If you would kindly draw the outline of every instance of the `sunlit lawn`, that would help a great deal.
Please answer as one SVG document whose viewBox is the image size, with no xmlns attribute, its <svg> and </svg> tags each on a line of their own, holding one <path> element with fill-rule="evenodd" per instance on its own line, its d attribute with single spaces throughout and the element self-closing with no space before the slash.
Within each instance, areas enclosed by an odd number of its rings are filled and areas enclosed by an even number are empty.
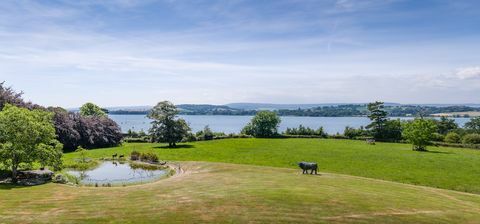
<svg viewBox="0 0 480 224">
<path fill-rule="evenodd" d="M 346 174 L 400 182 L 476 193 L 480 193 L 480 150 L 439 147 L 429 147 L 430 152 L 416 152 L 411 150 L 411 146 L 407 144 L 381 143 L 374 145 L 368 145 L 361 141 L 322 139 L 228 139 L 190 143 L 182 145 L 178 148 L 163 148 L 164 144 L 133 143 L 114 148 L 93 150 L 89 151 L 89 156 L 94 158 L 109 157 L 115 153 L 128 155 L 132 150 L 143 151 L 151 151 L 156 153 L 164 160 L 187 161 L 204 161 L 260 165 L 265 166 L 295 168 L 298 161 L 313 161 L 318 162 L 320 171 Z M 65 155 L 67 163 L 78 155 L 75 153 L 69 153 Z"/>
<path fill-rule="evenodd" d="M 189 162 L 181 164 L 186 173 L 149 184 L 123 187 L 74 187 L 57 184 L 49 184 L 32 187 L 13 187 L 9 185 L 0 185 L 0 223 L 200 223 L 204 222 L 219 223 L 381 223 L 474 223 L 480 221 L 480 196 L 459 192 L 401 184 L 392 182 L 334 174 L 323 173 L 319 175 L 302 175 L 295 169 L 290 169 L 219 163 L 208 163 Z"/>
</svg>

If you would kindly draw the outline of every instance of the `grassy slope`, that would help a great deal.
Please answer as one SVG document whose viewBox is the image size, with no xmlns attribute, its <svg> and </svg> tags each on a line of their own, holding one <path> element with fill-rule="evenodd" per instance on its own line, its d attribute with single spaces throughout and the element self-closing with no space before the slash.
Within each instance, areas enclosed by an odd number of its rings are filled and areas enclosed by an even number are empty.
<svg viewBox="0 0 480 224">
<path fill-rule="evenodd" d="M 278 167 L 296 167 L 296 163 L 301 160 L 319 162 L 321 171 L 339 173 L 394 181 L 462 191 L 480 193 L 480 151 L 468 149 L 461 149 L 438 147 L 429 147 L 430 152 L 415 152 L 411 150 L 411 146 L 406 144 L 380 143 L 376 145 L 368 145 L 360 141 L 316 139 L 229 139 L 216 141 L 198 142 L 177 149 L 160 148 L 158 144 L 127 144 L 122 147 L 89 151 L 89 157 L 107 157 L 117 152 L 128 155 L 131 150 L 146 151 L 152 151 L 158 153 L 161 159 L 183 161 L 206 161 L 260 165 Z M 67 162 L 76 157 L 76 153 L 70 153 L 65 156 Z"/>
<path fill-rule="evenodd" d="M 480 196 L 458 192 L 335 174 L 323 174 L 318 176 L 302 175 L 297 170 L 277 168 L 215 163 L 191 163 L 181 164 L 187 173 L 150 184 L 136 186 L 107 188 L 75 187 L 53 184 L 31 187 L 12 187 L 8 185 L 0 185 L 0 223 L 42 223 L 67 222 L 176 223 L 197 223 L 202 222 L 225 223 L 265 222 L 276 223 L 346 223 L 350 222 L 361 223 L 473 223 L 480 220 Z"/>
</svg>

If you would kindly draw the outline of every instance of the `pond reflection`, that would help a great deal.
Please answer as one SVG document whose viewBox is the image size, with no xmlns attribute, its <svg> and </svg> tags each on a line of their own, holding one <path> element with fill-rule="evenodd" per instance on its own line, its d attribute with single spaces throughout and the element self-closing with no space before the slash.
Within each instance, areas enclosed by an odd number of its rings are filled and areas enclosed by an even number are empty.
<svg viewBox="0 0 480 224">
<path fill-rule="evenodd" d="M 114 161 L 107 162 L 102 162 L 99 166 L 94 169 L 90 170 L 73 170 L 66 172 L 77 177 L 80 179 L 80 183 L 86 185 L 100 184 L 104 184 L 108 183 L 113 185 L 150 182 L 154 180 L 158 179 L 168 174 L 168 169 L 161 169 L 160 167 L 153 165 L 147 165 Z"/>
</svg>

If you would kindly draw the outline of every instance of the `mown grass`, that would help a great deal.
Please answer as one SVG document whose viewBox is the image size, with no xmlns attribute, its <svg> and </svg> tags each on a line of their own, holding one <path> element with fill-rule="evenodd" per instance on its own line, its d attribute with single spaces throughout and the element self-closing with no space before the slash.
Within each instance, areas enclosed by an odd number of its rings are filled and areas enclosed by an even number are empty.
<svg viewBox="0 0 480 224">
<path fill-rule="evenodd" d="M 368 145 L 361 141 L 324 139 L 228 139 L 222 140 L 198 142 L 181 145 L 177 148 L 165 148 L 163 144 L 134 143 L 126 144 L 120 147 L 88 151 L 88 156 L 94 158 L 109 157 L 115 153 L 128 155 L 133 150 L 144 152 L 155 152 L 161 160 L 190 161 L 204 161 L 294 168 L 299 161 L 315 161 L 319 164 L 320 171 L 346 174 L 420 185 L 476 193 L 480 193 L 480 151 L 468 149 L 464 149 L 440 147 L 429 147 L 429 152 L 416 152 L 411 150 L 411 146 L 407 144 L 381 143 L 374 145 Z M 77 153 L 69 153 L 64 156 L 67 164 L 77 157 Z"/>
<path fill-rule="evenodd" d="M 32 187 L 19 187 L 8 185 L 0 185 L 0 223 L 203 223 L 207 222 L 214 223 L 474 223 L 480 220 L 480 196 L 459 192 L 343 175 L 323 173 L 319 175 L 301 175 L 297 170 L 272 167 L 216 163 L 188 162 L 180 164 L 186 172 L 181 175 L 145 185 L 122 187 L 74 187 L 56 184 L 50 184 Z"/>
</svg>

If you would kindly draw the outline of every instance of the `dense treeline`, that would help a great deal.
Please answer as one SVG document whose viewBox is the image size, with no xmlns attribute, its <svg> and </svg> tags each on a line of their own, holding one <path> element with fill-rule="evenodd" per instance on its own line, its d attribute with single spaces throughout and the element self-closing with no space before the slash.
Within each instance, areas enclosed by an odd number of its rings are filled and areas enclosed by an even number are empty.
<svg viewBox="0 0 480 224">
<path fill-rule="evenodd" d="M 53 113 L 53 122 L 58 141 L 63 144 L 64 150 L 73 150 L 80 146 L 84 148 L 95 148 L 116 146 L 120 144 L 122 139 L 121 129 L 114 121 L 105 116 L 105 111 L 92 103 L 86 103 L 79 113 L 69 112 L 62 108 L 57 107 L 53 108 L 46 108 L 29 102 L 25 102 L 22 97 L 22 92 L 18 93 L 9 87 L 5 87 L 3 81 L 0 85 L 0 110 L 2 110 L 5 104 L 10 104 L 22 108 L 26 108 L 30 110 L 35 109 L 39 109 Z"/>
<path fill-rule="evenodd" d="M 274 110 L 280 116 L 297 116 L 320 117 L 337 117 L 360 116 L 367 116 L 368 112 L 367 105 L 355 104 L 349 105 L 326 106 L 304 109 L 299 108 L 294 110 L 286 109 Z M 450 106 L 444 107 L 426 106 L 404 105 L 397 105 L 393 106 L 385 106 L 384 108 L 388 116 L 393 117 L 415 116 L 420 115 L 426 116 L 441 113 L 461 112 L 474 111 L 480 111 L 480 108 L 464 106 Z M 177 106 L 179 110 L 179 115 L 254 115 L 259 111 L 255 110 L 248 110 L 232 108 L 227 106 L 209 105 L 182 104 Z M 110 114 L 131 114 L 144 115 L 148 114 L 148 110 L 141 111 L 135 110 L 116 110 L 114 111 L 110 111 Z"/>
</svg>

